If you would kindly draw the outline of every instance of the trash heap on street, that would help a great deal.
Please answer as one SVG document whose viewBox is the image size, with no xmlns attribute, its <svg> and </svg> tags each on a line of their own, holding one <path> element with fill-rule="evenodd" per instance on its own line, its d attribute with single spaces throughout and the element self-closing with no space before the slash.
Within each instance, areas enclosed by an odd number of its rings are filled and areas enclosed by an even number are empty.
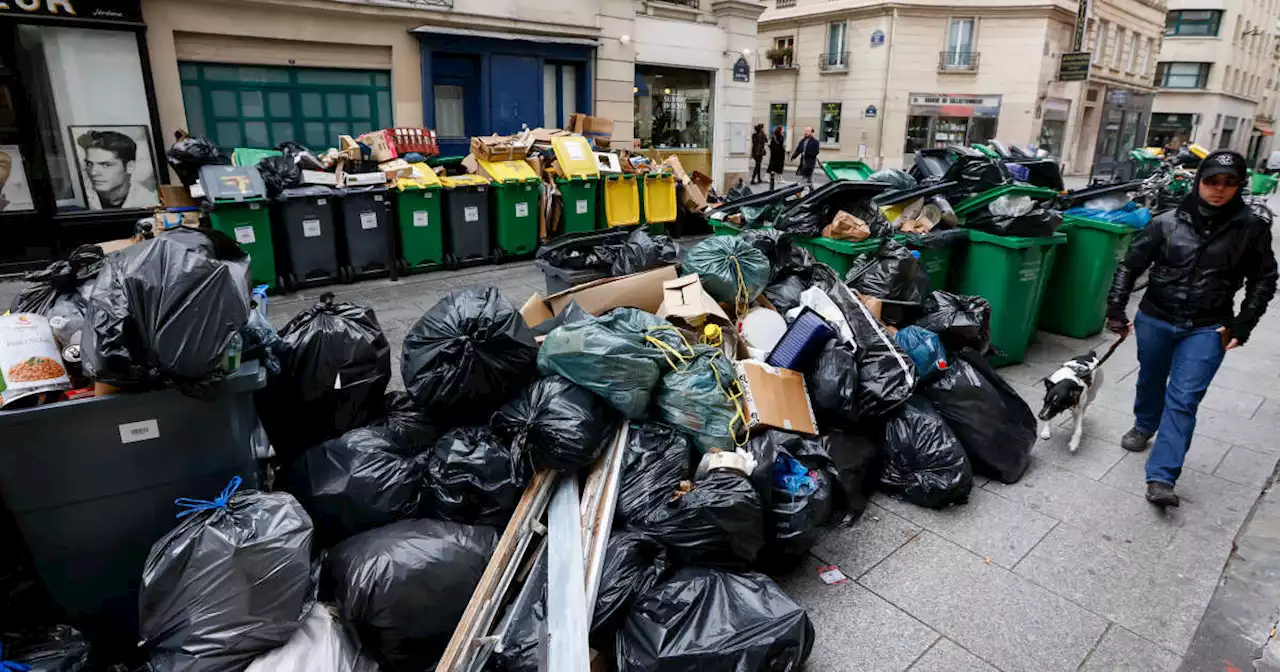
<svg viewBox="0 0 1280 672">
<path fill-rule="evenodd" d="M 1033 411 L 993 367 L 1019 337 L 1024 349 L 1040 313 L 1037 306 L 1015 339 L 1007 291 L 959 292 L 950 272 L 929 268 L 931 250 L 955 252 L 1002 271 L 977 248 L 1036 250 L 1035 238 L 1061 240 L 1062 214 L 1011 181 L 953 191 L 900 172 L 803 191 L 788 188 L 719 205 L 706 211 L 719 234 L 686 246 L 646 227 L 547 247 L 541 260 L 560 268 L 597 269 L 603 276 L 516 304 L 494 288 L 453 292 L 426 311 L 404 338 L 396 392 L 390 344 L 373 309 L 325 295 L 277 331 L 266 321 L 266 290 L 252 287 L 245 256 L 229 237 L 205 228 L 170 232 L 109 253 L 86 247 L 39 274 L 0 323 L 1 421 L 16 437 L 0 464 L 5 530 L 18 548 L 0 560 L 0 588 L 11 606 L 0 622 L 4 659 L 54 669 L 261 671 L 579 670 L 800 669 L 816 637 L 807 613 L 772 578 L 795 571 L 824 533 L 858 519 L 874 490 L 931 509 L 965 504 L 976 475 L 1014 484 L 1023 476 L 1037 432 Z"/>
</svg>

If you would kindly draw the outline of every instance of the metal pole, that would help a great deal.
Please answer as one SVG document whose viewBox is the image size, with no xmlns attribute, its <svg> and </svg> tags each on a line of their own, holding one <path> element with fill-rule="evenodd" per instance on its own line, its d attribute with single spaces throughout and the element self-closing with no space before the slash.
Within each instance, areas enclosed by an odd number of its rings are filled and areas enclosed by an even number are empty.
<svg viewBox="0 0 1280 672">
<path fill-rule="evenodd" d="M 589 672 L 589 652 L 588 635 L 590 620 L 587 613 L 580 512 L 580 498 L 577 480 L 571 475 L 559 479 L 548 510 L 548 563 L 547 630 L 550 638 L 548 661 L 549 669 L 558 672 Z"/>
</svg>

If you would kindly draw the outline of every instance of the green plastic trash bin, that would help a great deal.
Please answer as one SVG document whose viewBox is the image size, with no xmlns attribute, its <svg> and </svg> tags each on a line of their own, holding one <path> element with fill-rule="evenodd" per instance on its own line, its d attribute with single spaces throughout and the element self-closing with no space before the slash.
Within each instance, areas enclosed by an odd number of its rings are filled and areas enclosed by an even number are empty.
<svg viewBox="0 0 1280 672">
<path fill-rule="evenodd" d="M 556 183 L 562 199 L 562 220 L 561 233 L 573 233 L 591 231 L 597 229 L 597 203 L 599 199 L 599 177 L 576 176 L 568 179 L 557 178 Z"/>
<path fill-rule="evenodd" d="M 1040 308 L 1058 246 L 1066 244 L 1068 239 L 1065 233 L 1056 233 L 1050 237 L 1002 237 L 978 231 L 970 231 L 970 238 L 962 265 L 958 268 L 955 291 L 960 294 L 983 296 L 992 306 L 991 329 L 992 344 L 1004 354 L 992 361 L 997 366 L 1018 363 L 1025 359 L 1027 347 L 1036 329 Z"/>
<path fill-rule="evenodd" d="M 392 192 L 401 246 L 402 270 L 407 272 L 429 270 L 441 266 L 444 261 L 444 221 L 442 217 L 441 205 L 443 198 L 441 184 L 435 173 L 428 170 L 416 170 L 414 178 L 402 178 L 397 181 L 397 189 Z"/>
<path fill-rule="evenodd" d="M 855 259 L 861 255 L 869 253 L 873 254 L 879 249 L 881 241 L 878 237 L 858 242 L 841 241 L 822 237 L 805 238 L 799 237 L 793 237 L 793 242 L 811 252 L 816 260 L 829 266 L 842 278 L 847 274 Z"/>
<path fill-rule="evenodd" d="M 1250 183 L 1250 195 L 1268 195 L 1274 193 L 1276 190 L 1278 178 L 1276 175 L 1250 171 L 1249 173 Z"/>
<path fill-rule="evenodd" d="M 1028 196 L 1034 200 L 1045 200 L 1053 198 L 1059 194 L 1056 190 L 1024 184 L 1011 184 L 994 188 L 975 195 L 953 206 L 953 210 L 963 224 L 967 216 L 985 207 L 1001 196 Z"/>
<path fill-rule="evenodd" d="M 862 161 L 822 161 L 822 168 L 826 176 L 832 181 L 841 180 L 853 180 L 858 181 L 865 180 L 876 171 Z"/>
<path fill-rule="evenodd" d="M 1045 292 L 1044 305 L 1039 321 L 1040 328 L 1049 332 L 1077 338 L 1084 338 L 1100 332 L 1104 326 L 1107 295 L 1118 264 L 1123 259 L 1137 230 L 1129 226 L 1116 223 L 1070 216 L 1065 216 L 1059 231 L 1067 236 L 1067 245 L 1058 250 Z"/>
<path fill-rule="evenodd" d="M 199 174 L 209 212 L 210 227 L 234 239 L 250 258 L 250 272 L 253 285 L 267 285 L 270 292 L 277 289 L 275 254 L 272 238 L 270 210 L 266 198 L 265 184 L 257 168 L 250 166 L 203 166 Z"/>
<path fill-rule="evenodd" d="M 938 247 L 931 247 L 915 244 L 908 235 L 901 235 L 897 238 L 909 248 L 918 252 L 920 261 L 929 276 L 931 290 L 945 290 L 949 288 L 949 277 L 952 265 L 952 246 Z"/>
<path fill-rule="evenodd" d="M 490 179 L 493 187 L 493 215 L 499 262 L 505 257 L 522 257 L 532 255 L 537 247 L 538 237 L 538 211 L 541 192 L 539 179 L 527 162 L 521 161 L 477 162 Z"/>
</svg>

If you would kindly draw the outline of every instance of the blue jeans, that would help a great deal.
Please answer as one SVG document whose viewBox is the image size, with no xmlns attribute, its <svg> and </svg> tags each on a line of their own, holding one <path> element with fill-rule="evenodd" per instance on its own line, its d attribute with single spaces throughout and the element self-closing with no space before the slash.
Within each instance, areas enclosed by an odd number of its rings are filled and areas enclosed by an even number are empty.
<svg viewBox="0 0 1280 672">
<path fill-rule="evenodd" d="M 1174 485 L 1178 478 L 1195 429 L 1197 409 L 1223 359 L 1225 351 L 1216 326 L 1184 329 L 1139 312 L 1135 319 L 1138 356 L 1140 364 L 1134 410 L 1137 429 L 1147 433 L 1158 433 L 1146 465 L 1146 481 Z"/>
</svg>

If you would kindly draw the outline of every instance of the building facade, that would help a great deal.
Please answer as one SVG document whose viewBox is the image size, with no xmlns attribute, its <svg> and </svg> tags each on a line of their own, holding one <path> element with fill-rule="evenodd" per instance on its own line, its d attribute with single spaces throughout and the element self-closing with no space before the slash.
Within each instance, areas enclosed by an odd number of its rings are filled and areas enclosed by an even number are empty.
<svg viewBox="0 0 1280 672">
<path fill-rule="evenodd" d="M 662 154 L 679 153 L 689 169 L 703 170 L 724 184 L 725 175 L 746 172 L 746 157 L 731 141 L 750 118 L 752 81 L 734 81 L 734 63 L 756 46 L 755 22 L 764 5 L 738 0 L 144 0 L 161 125 L 167 129 L 186 128 L 214 139 L 221 147 L 273 147 L 290 140 L 318 149 L 335 145 L 339 136 L 393 125 L 435 128 L 444 154 L 465 154 L 470 136 L 517 132 L 523 127 L 564 127 L 572 113 L 585 112 L 614 120 L 613 146 L 655 148 Z"/>
<path fill-rule="evenodd" d="M 861 159 L 877 167 L 905 167 L 919 148 L 997 140 L 1010 144 L 1037 144 L 1061 159 L 1065 173 L 1086 174 L 1093 168 L 1106 100 L 1124 98 L 1122 105 L 1149 104 L 1153 89 L 1143 68 L 1152 68 L 1164 9 L 1138 0 L 1106 0 L 1089 8 L 1090 15 L 1124 23 L 1131 37 L 1119 43 L 1126 54 L 1114 64 L 1099 62 L 1091 67 L 1089 82 L 1058 82 L 1057 72 L 1060 54 L 1071 51 L 1077 8 L 1074 2 L 959 3 L 941 0 L 906 5 L 864 0 L 774 0 L 759 22 L 761 68 L 756 88 L 755 118 L 772 126 L 783 125 L 792 144 L 805 127 L 814 127 L 829 159 Z"/>
<path fill-rule="evenodd" d="M 1280 3 L 1273 0 L 1220 0 L 1213 2 L 1170 0 L 1155 83 L 1159 85 L 1148 140 L 1151 145 L 1176 146 L 1189 141 L 1211 149 L 1224 148 L 1239 151 L 1255 162 L 1276 147 L 1273 143 L 1276 104 L 1280 87 L 1280 43 L 1277 38 Z"/>
</svg>

